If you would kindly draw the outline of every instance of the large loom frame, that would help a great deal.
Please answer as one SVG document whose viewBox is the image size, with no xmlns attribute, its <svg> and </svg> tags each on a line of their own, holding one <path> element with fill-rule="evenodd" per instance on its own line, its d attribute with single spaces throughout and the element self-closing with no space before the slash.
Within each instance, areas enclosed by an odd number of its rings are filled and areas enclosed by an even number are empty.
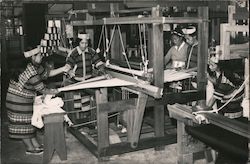
<svg viewBox="0 0 250 164">
<path fill-rule="evenodd" d="M 163 51 L 163 24 L 196 23 L 198 24 L 198 39 L 199 43 L 198 50 L 198 66 L 197 79 L 198 89 L 177 93 L 167 92 L 166 88 L 162 96 L 162 97 L 155 98 L 150 96 L 145 92 L 137 88 L 129 87 L 138 94 L 138 98 L 133 98 L 125 100 L 121 100 L 112 102 L 108 102 L 107 88 L 91 89 L 92 94 L 94 94 L 96 98 L 97 110 L 96 109 L 97 121 L 97 127 L 98 143 L 94 144 L 88 136 L 83 134 L 76 129 L 69 127 L 69 131 L 99 159 L 109 156 L 134 151 L 151 148 L 155 148 L 157 150 L 163 150 L 165 145 L 176 143 L 176 135 L 168 135 L 164 134 L 164 109 L 166 104 L 181 103 L 185 103 L 200 100 L 200 104 L 205 102 L 206 86 L 207 81 L 206 78 L 206 71 L 208 51 L 208 7 L 198 7 L 198 17 L 161 17 L 159 8 L 153 6 L 152 11 L 152 17 L 147 17 L 141 18 L 135 17 L 105 18 L 101 20 L 72 21 L 73 26 L 88 26 L 90 27 L 95 25 L 134 24 L 143 23 L 150 24 L 150 38 L 151 42 L 149 43 L 151 55 L 149 58 L 150 62 L 149 65 L 153 66 L 153 73 L 154 81 L 153 85 L 160 88 L 164 88 L 164 79 L 163 60 L 164 56 Z M 123 142 L 114 144 L 110 144 L 109 139 L 109 132 L 108 113 L 119 112 L 122 111 L 126 111 L 131 114 L 134 115 L 135 119 L 130 119 L 131 126 L 128 129 L 128 142 Z M 146 107 L 154 107 L 154 129 L 155 135 L 152 137 L 140 139 L 140 134 L 144 111 Z"/>
</svg>

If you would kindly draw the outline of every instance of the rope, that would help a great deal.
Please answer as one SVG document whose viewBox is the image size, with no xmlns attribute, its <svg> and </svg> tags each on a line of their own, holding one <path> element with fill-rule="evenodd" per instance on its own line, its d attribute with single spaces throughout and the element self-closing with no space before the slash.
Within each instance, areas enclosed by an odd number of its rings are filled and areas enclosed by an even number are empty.
<svg viewBox="0 0 250 164">
<path fill-rule="evenodd" d="M 112 41 L 113 39 L 116 26 L 115 24 L 112 30 L 110 41 L 108 46 L 106 50 L 106 52 L 109 52 L 109 50 L 111 46 Z"/>
<path fill-rule="evenodd" d="M 82 123 L 75 125 L 70 126 L 72 127 L 76 127 L 83 126 L 89 124 L 98 122 L 96 121 L 98 120 L 94 120 L 90 121 Z M 118 113 L 114 114 L 111 115 L 107 117 L 109 118 L 113 117 L 120 114 Z"/>
<path fill-rule="evenodd" d="M 67 111 L 66 114 L 71 114 L 76 113 L 85 112 L 87 111 L 81 110 L 76 110 L 72 111 Z M 89 110 L 97 109 L 95 108 L 97 107 L 93 107 L 89 108 Z"/>
<path fill-rule="evenodd" d="M 145 61 L 143 62 L 144 64 L 145 72 L 149 71 L 148 70 L 148 66 L 147 68 L 148 64 L 148 57 L 147 50 L 146 35 L 146 26 L 147 25 L 143 24 L 143 32 L 144 42 L 144 46 L 143 44 L 144 49 Z"/>
<path fill-rule="evenodd" d="M 249 74 L 241 85 L 239 89 L 237 89 L 237 90 L 229 100 L 223 105 L 218 109 L 216 109 L 209 111 L 201 111 L 193 112 L 194 115 L 196 115 L 204 113 L 214 113 L 219 114 L 217 113 L 221 110 L 232 101 L 237 94 L 241 92 L 244 87 L 244 86 L 246 83 L 249 77 Z"/>
<path fill-rule="evenodd" d="M 141 24 L 138 24 L 139 34 L 140 45 L 141 53 L 142 61 L 144 65 L 144 70 L 146 73 L 148 69 L 147 68 L 148 62 L 147 57 L 146 42 L 146 32 L 145 28 L 146 28 L 145 24 L 142 24 L 143 27 L 143 31 L 142 32 L 141 25 Z M 142 34 L 140 33 L 143 33 L 143 42 L 142 40 L 142 36 L 141 36 Z"/>
<path fill-rule="evenodd" d="M 126 55 L 124 44 L 122 38 L 120 26 L 118 24 L 118 31 L 120 38 L 122 49 L 123 52 L 122 53 L 124 56 L 127 64 L 130 70 L 133 70 L 131 68 L 131 67 L 127 57 L 127 53 Z M 133 72 L 132 74 L 132 71 L 131 72 L 131 73 L 134 79 L 138 80 L 136 76 L 135 76 Z"/>
<path fill-rule="evenodd" d="M 105 24 L 104 31 L 104 35 L 106 39 L 105 40 L 105 44 L 106 42 L 105 46 L 105 50 L 107 48 L 109 44 L 108 35 L 107 26 Z"/>
<path fill-rule="evenodd" d="M 193 49 L 194 45 L 192 45 L 189 53 L 188 58 L 186 69 L 190 68 L 189 67 L 191 56 Z"/>
<path fill-rule="evenodd" d="M 103 42 L 104 56 L 106 60 L 106 50 L 105 52 L 106 48 L 106 40 L 105 29 L 105 25 L 104 25 L 103 38 Z"/>
<path fill-rule="evenodd" d="M 191 59 L 192 54 L 194 46 L 197 46 L 199 44 L 197 43 L 196 43 L 192 45 L 188 56 L 187 64 L 186 69 L 190 68 L 189 67 L 189 66 Z"/>
<path fill-rule="evenodd" d="M 100 48 L 101 42 L 103 35 L 104 30 L 104 26 L 103 24 L 102 28 L 99 40 L 97 48 L 98 50 Z"/>
<path fill-rule="evenodd" d="M 107 28 L 105 24 L 104 31 L 104 45 L 105 43 L 104 48 L 105 52 L 104 50 L 104 56 L 107 61 L 107 53 L 109 52 L 106 51 L 109 44 L 108 35 Z"/>
<path fill-rule="evenodd" d="M 143 47 L 142 41 L 141 30 L 141 26 L 142 25 L 138 24 L 139 34 L 140 47 L 141 53 L 142 61 L 143 63 L 145 59 L 144 56 L 144 51 L 142 45 Z"/>
</svg>

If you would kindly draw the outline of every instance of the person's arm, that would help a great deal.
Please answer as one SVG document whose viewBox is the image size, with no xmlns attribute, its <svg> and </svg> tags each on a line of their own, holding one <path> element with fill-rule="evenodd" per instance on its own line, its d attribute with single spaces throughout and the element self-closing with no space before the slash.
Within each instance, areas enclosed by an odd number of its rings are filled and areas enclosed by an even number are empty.
<svg viewBox="0 0 250 164">
<path fill-rule="evenodd" d="M 55 95 L 59 93 L 59 90 L 57 89 L 53 89 L 43 88 L 45 89 L 38 91 L 41 93 L 47 95 L 45 94 Z"/>
<path fill-rule="evenodd" d="M 66 59 L 66 63 L 65 66 L 66 68 L 64 72 L 66 72 L 69 77 L 71 78 L 75 76 L 75 72 L 77 68 L 76 55 L 77 57 L 76 52 L 77 54 L 76 48 L 72 50 L 71 51 L 68 55 Z"/>
<path fill-rule="evenodd" d="M 207 106 L 211 108 L 212 108 L 216 101 L 215 97 L 213 95 L 208 101 Z"/>
<path fill-rule="evenodd" d="M 68 55 L 71 51 L 70 49 L 59 46 L 60 47 L 58 47 L 54 49 L 54 53 L 55 53 L 64 57 L 67 57 Z"/>
<path fill-rule="evenodd" d="M 209 66 L 208 64 L 207 69 L 207 79 L 214 85 L 216 85 L 217 82 L 216 73 L 211 71 L 210 67 Z"/>
<path fill-rule="evenodd" d="M 34 88 L 36 91 L 41 93 L 42 94 L 52 94 L 54 95 L 60 92 L 56 89 L 50 89 L 46 88 L 46 86 L 43 82 L 41 76 L 38 74 L 37 74 L 33 76 L 29 79 L 29 83 L 33 86 L 34 86 Z"/>
<path fill-rule="evenodd" d="M 211 76 L 208 74 L 207 73 L 207 78 L 214 86 L 217 82 L 217 81 L 215 77 Z"/>
<path fill-rule="evenodd" d="M 97 70 L 104 74 L 106 73 L 105 68 L 105 64 L 104 63 L 96 52 L 91 48 L 89 48 L 89 51 L 92 55 L 92 60 L 95 67 L 95 68 L 99 69 Z"/>
<path fill-rule="evenodd" d="M 66 65 L 59 68 L 52 70 L 50 70 L 49 75 L 49 77 L 55 76 L 64 72 L 68 72 L 71 68 L 72 67 L 68 64 L 64 64 Z"/>
</svg>

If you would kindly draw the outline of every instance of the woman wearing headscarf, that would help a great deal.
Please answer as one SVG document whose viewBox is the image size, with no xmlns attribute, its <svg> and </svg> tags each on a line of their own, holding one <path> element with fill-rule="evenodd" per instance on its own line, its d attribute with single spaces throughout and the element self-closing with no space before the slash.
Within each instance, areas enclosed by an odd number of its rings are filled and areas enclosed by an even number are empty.
<svg viewBox="0 0 250 164">
<path fill-rule="evenodd" d="M 184 40 L 184 35 L 182 31 L 181 27 L 177 26 L 174 31 L 171 32 L 171 40 L 173 45 L 172 46 L 167 53 L 164 58 L 165 67 L 168 68 L 180 69 L 184 69 L 186 64 L 187 56 L 188 45 Z"/>
<path fill-rule="evenodd" d="M 184 32 L 184 37 L 186 41 L 187 44 L 189 45 L 187 58 L 186 67 L 187 69 L 192 68 L 193 68 L 197 67 L 198 55 L 198 45 L 197 32 L 197 28 L 193 25 L 188 25 L 182 29 L 183 34 Z"/>
<path fill-rule="evenodd" d="M 27 60 L 27 64 L 24 68 L 24 70 L 19 71 L 12 74 L 9 85 L 7 93 L 6 102 L 7 113 L 9 121 L 8 129 L 10 138 L 18 139 L 22 140 L 26 148 L 26 154 L 32 154 L 34 155 L 41 154 L 43 151 L 42 145 L 38 143 L 36 136 L 36 128 L 31 124 L 31 120 L 33 112 L 33 108 L 34 100 L 37 94 L 57 94 L 59 90 L 55 89 L 48 89 L 42 81 L 46 79 L 51 76 L 54 76 L 63 72 L 67 72 L 68 68 L 66 65 L 58 69 L 50 70 L 48 68 L 44 68 L 41 64 L 43 57 L 40 51 L 40 45 L 34 49 L 24 52 L 24 55 Z"/>
<path fill-rule="evenodd" d="M 247 118 L 243 117 L 243 108 L 241 107 L 241 103 L 243 99 L 244 91 L 243 82 L 243 78 L 236 72 L 230 71 L 222 67 L 222 61 L 219 62 L 218 55 L 214 54 L 209 57 L 208 80 L 211 81 L 214 87 L 214 91 L 212 96 L 209 100 L 208 107 L 212 109 L 213 104 L 217 103 L 218 114 L 223 115 L 225 117 L 236 120 L 239 123 L 249 124 Z M 247 163 L 248 157 L 248 140 L 247 138 L 212 124 L 207 124 L 199 126 L 191 127 L 186 127 L 186 131 L 194 137 L 197 138 L 217 151 L 218 153 L 215 163 L 218 164 L 243 164 Z"/>
</svg>

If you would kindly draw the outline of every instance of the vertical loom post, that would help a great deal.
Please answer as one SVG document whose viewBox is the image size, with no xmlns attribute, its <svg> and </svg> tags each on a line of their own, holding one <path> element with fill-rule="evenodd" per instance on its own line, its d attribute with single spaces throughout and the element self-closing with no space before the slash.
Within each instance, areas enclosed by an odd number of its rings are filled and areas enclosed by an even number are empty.
<svg viewBox="0 0 250 164">
<path fill-rule="evenodd" d="M 65 142 L 64 124 L 63 126 L 64 118 L 64 113 L 56 113 L 52 114 L 46 115 L 44 117 L 45 130 L 44 141 L 44 146 L 43 163 L 49 163 L 53 155 L 53 154 L 55 150 L 58 154 L 61 160 L 67 160 L 66 141 Z"/>
<path fill-rule="evenodd" d="M 198 43 L 199 41 L 198 48 L 198 68 L 197 77 L 198 91 L 204 91 L 204 93 L 205 93 L 207 82 L 206 71 L 207 73 L 207 67 L 208 49 L 208 7 L 199 7 L 198 10 L 198 16 L 204 20 L 202 22 L 198 24 Z M 205 105 L 206 101 L 205 100 L 200 100 L 198 104 Z"/>
<path fill-rule="evenodd" d="M 163 24 L 157 23 L 153 23 L 151 36 L 152 40 L 151 44 L 152 50 L 153 65 L 153 69 L 154 85 L 160 88 L 164 88 L 164 68 L 163 63 L 164 59 L 163 48 Z M 156 137 L 160 137 L 164 136 L 164 106 L 163 105 L 154 107 L 154 123 L 155 135 Z M 159 7 L 153 7 L 152 10 L 152 17 L 157 17 L 161 16 L 160 10 Z M 165 148 L 163 147 L 158 147 L 155 149 L 159 149 L 160 150 Z"/>
<path fill-rule="evenodd" d="M 109 146 L 109 135 L 108 118 L 108 113 L 107 111 L 103 111 L 100 107 L 99 104 L 108 102 L 107 101 L 107 88 L 100 88 L 95 91 L 96 102 L 97 106 L 97 124 L 98 142 L 98 150 L 99 152 L 104 148 Z"/>
</svg>

